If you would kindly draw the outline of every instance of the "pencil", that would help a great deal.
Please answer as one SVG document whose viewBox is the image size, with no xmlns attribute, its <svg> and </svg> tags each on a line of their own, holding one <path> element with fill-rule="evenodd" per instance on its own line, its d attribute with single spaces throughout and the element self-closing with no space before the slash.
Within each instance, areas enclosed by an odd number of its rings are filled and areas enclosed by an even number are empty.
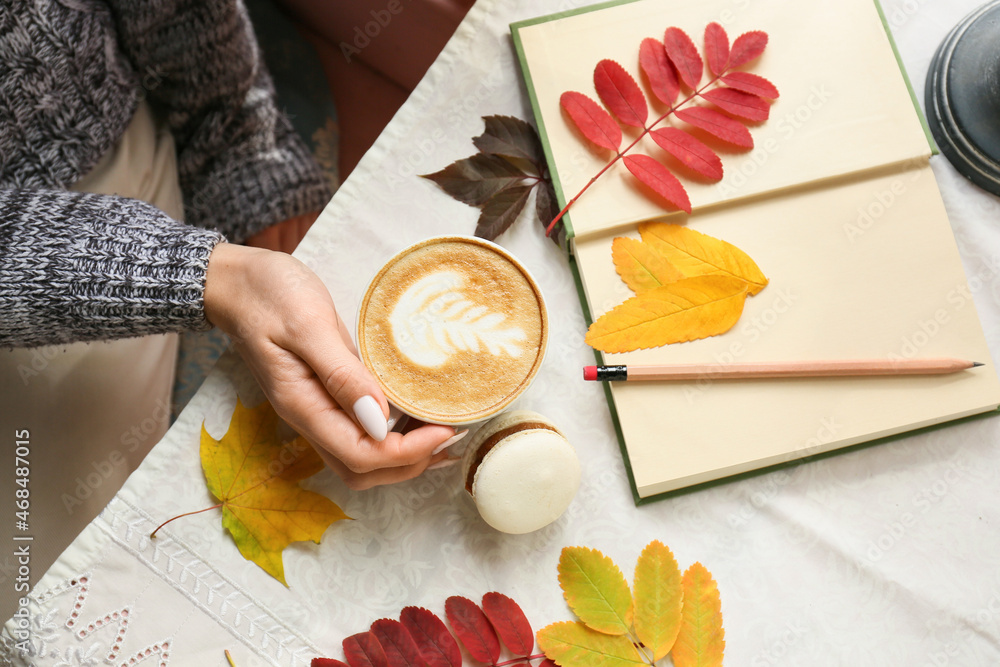
<svg viewBox="0 0 1000 667">
<path fill-rule="evenodd" d="M 982 363 L 948 358 L 890 360 L 883 359 L 771 362 L 715 363 L 663 365 L 617 366 L 584 366 L 584 379 L 590 381 L 676 381 L 706 379 L 745 379 L 801 377 L 908 375 L 923 375 L 952 373 L 983 365 Z"/>
</svg>

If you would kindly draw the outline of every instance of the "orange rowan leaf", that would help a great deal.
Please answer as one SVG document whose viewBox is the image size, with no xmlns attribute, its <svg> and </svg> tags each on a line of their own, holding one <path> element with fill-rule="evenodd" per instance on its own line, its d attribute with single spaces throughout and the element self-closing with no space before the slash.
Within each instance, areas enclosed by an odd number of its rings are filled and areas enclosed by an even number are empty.
<svg viewBox="0 0 1000 667">
<path fill-rule="evenodd" d="M 566 547 L 562 551 L 558 566 L 558 578 L 568 604 L 584 624 L 596 631 L 609 635 L 623 635 L 629 631 L 632 623 L 632 597 L 627 583 L 622 573 L 612 560 L 597 550 L 583 547 Z M 559 664 L 559 660 L 551 656 Z"/>
<path fill-rule="evenodd" d="M 536 638 L 539 646 L 548 658 L 561 667 L 648 667 L 648 664 L 643 661 L 629 638 L 624 635 L 608 635 L 595 630 L 580 622 L 561 622 L 546 626 L 539 631 Z"/>
<path fill-rule="evenodd" d="M 700 563 L 696 562 L 684 573 L 682 581 L 683 593 L 683 604 L 682 619 L 679 633 L 671 654 L 675 667 L 722 667 L 725 644 L 721 607 L 721 602 L 717 585 L 709 571 Z"/>
<path fill-rule="evenodd" d="M 636 564 L 633 586 L 635 611 L 634 624 L 637 637 L 653 654 L 654 662 L 667 655 L 675 643 L 680 627 L 683 601 L 681 571 L 670 549 L 659 541 L 654 540 L 643 550 Z"/>
<path fill-rule="evenodd" d="M 281 552 L 292 542 L 309 540 L 318 543 L 329 524 L 349 517 L 334 503 L 324 496 L 301 488 L 297 483 L 322 469 L 324 465 L 319 456 L 304 438 L 298 437 L 284 444 L 279 442 L 276 431 L 279 418 L 267 401 L 252 409 L 245 408 L 238 399 L 227 433 L 218 442 L 202 427 L 201 460 L 209 491 L 221 502 L 223 516 L 222 524 L 232 535 L 241 554 L 255 563 L 286 586 Z"/>
<path fill-rule="evenodd" d="M 744 252 L 735 246 L 719 239 L 695 231 L 685 226 L 654 222 L 639 224 L 639 230 L 642 240 L 654 248 L 687 277 L 714 275 L 735 277 L 747 283 L 750 296 L 757 294 L 768 284 L 768 280 L 753 260 Z"/>
<path fill-rule="evenodd" d="M 637 294 L 683 278 L 683 274 L 667 260 L 665 256 L 648 244 L 636 239 L 620 237 L 612 241 L 612 257 L 617 272 L 626 284 Z"/>
<path fill-rule="evenodd" d="M 623 352 L 694 340 L 724 333 L 734 325 L 742 313 L 747 291 L 747 282 L 736 278 L 719 275 L 702 275 L 673 282 L 642 293 L 607 312 L 591 325 L 584 341 L 593 348 L 606 352 Z"/>
</svg>

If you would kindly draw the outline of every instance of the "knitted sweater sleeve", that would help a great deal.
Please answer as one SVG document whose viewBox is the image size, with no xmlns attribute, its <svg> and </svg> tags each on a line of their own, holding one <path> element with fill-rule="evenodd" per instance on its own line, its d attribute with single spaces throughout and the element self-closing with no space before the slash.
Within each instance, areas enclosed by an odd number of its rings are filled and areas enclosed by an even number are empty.
<svg viewBox="0 0 1000 667">
<path fill-rule="evenodd" d="M 156 207 L 140 201 L 118 197 L 63 191 L 29 190 L 0 190 L 0 347 L 21 347 L 209 328 L 203 309 L 204 283 L 208 259 L 215 245 L 224 239 L 218 232 L 191 227 L 174 221 Z"/>
<path fill-rule="evenodd" d="M 236 243 L 271 225 L 294 216 L 322 209 L 331 197 L 331 186 L 275 102 L 273 85 L 262 60 L 243 0 L 110 0 L 122 48 L 135 67 L 145 93 L 166 112 L 166 119 L 176 140 L 180 181 L 185 198 L 185 222 L 219 230 Z"/>
</svg>

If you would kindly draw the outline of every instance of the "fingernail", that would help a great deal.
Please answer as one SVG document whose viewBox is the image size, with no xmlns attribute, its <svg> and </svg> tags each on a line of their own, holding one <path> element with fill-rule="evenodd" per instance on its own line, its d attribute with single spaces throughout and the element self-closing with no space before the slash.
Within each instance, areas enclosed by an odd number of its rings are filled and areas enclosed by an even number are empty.
<svg viewBox="0 0 1000 667">
<path fill-rule="evenodd" d="M 464 438 L 468 433 L 470 429 L 466 429 L 457 433 L 441 444 L 432 452 L 432 456 L 437 454 Z"/>
<path fill-rule="evenodd" d="M 453 458 L 448 458 L 433 464 L 429 465 L 425 470 L 430 470 L 439 469 L 451 466 L 459 462 L 462 459 L 459 457 L 455 457 Z"/>
<path fill-rule="evenodd" d="M 370 437 L 377 441 L 382 441 L 386 438 L 388 431 L 387 421 L 378 402 L 371 396 L 367 395 L 360 398 L 354 403 L 353 408 L 354 413 L 357 420 L 362 426 Z"/>
</svg>

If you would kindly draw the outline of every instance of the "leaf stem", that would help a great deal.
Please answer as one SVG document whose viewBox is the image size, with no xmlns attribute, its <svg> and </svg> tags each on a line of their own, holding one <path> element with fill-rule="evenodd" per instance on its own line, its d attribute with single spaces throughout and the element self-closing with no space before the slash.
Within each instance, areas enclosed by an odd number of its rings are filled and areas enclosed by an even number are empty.
<svg viewBox="0 0 1000 667">
<path fill-rule="evenodd" d="M 651 130 L 681 107 L 700 95 L 710 86 L 716 83 L 729 70 L 726 68 L 707 82 L 704 86 L 694 91 L 683 100 L 672 106 L 662 115 L 643 129 L 636 139 L 622 150 L 617 152 L 615 156 L 575 195 L 547 226 L 545 235 L 550 236 L 554 228 L 571 207 L 593 183 L 647 135 Z"/>
<path fill-rule="evenodd" d="M 523 663 L 530 664 L 531 659 L 532 660 L 546 657 L 544 653 L 521 657 L 509 660 L 495 664 L 493 667 L 503 667 L 514 664 Z"/>
<path fill-rule="evenodd" d="M 188 516 L 204 512 L 222 507 L 222 502 L 213 506 L 199 510 L 181 514 L 170 519 L 169 519 L 161 524 L 150 534 L 150 538 L 154 539 L 157 532 L 167 524 L 177 519 Z"/>
</svg>

